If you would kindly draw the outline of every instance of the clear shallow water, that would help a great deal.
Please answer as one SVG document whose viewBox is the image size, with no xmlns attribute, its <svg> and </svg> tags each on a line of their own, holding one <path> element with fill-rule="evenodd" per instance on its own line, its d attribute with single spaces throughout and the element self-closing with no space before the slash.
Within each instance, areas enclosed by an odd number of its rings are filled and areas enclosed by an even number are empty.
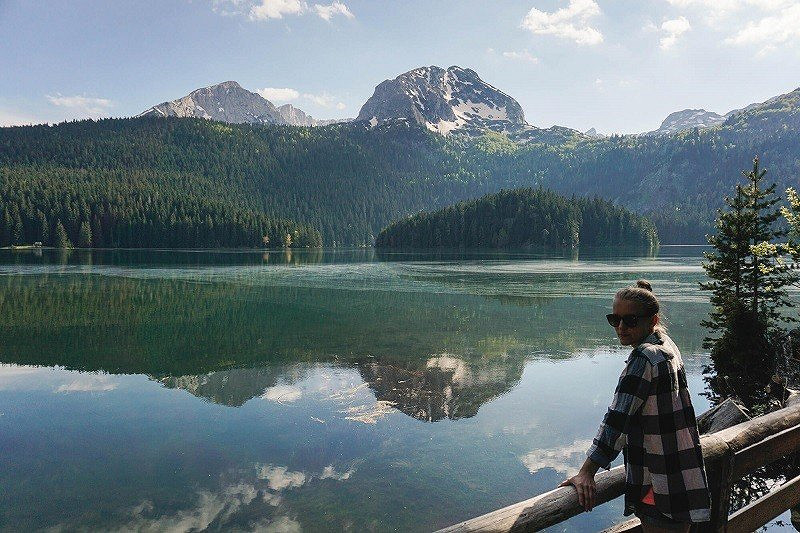
<svg viewBox="0 0 800 533">
<path fill-rule="evenodd" d="M 527 253 L 377 254 L 371 251 L 257 252 L 101 251 L 96 253 L 0 250 L 0 529 L 296 530 L 433 530 L 549 490 L 579 465 L 610 399 L 625 357 L 604 317 L 614 290 L 642 276 L 651 280 L 666 306 L 672 335 L 683 351 L 698 413 L 706 408 L 701 377 L 703 330 L 698 326 L 708 307 L 696 284 L 703 277 L 699 249 L 664 247 L 655 258 L 597 253 L 566 257 Z M 621 501 L 569 521 L 554 530 L 596 531 L 621 519 Z"/>
</svg>

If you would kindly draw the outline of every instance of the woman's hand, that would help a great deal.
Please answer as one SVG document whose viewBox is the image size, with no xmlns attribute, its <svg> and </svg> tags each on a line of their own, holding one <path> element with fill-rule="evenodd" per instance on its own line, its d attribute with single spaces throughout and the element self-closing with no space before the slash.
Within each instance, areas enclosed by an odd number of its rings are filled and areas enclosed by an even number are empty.
<svg viewBox="0 0 800 533">
<path fill-rule="evenodd" d="M 570 485 L 574 486 L 577 492 L 579 503 L 587 511 L 591 511 L 595 503 L 596 491 L 596 487 L 594 478 L 594 474 L 582 469 L 578 474 L 562 482 L 558 487 L 562 487 Z"/>
</svg>

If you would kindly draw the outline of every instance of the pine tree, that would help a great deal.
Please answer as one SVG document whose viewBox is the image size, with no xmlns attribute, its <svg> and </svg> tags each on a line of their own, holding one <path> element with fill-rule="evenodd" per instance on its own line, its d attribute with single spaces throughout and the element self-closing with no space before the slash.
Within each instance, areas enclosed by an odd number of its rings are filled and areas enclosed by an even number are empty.
<svg viewBox="0 0 800 533">
<path fill-rule="evenodd" d="M 710 348 L 716 376 L 706 377 L 718 398 L 735 395 L 744 401 L 747 406 L 758 411 L 765 404 L 764 387 L 773 372 L 778 339 L 783 335 L 783 324 L 793 319 L 781 315 L 781 308 L 791 306 L 786 293 L 786 286 L 795 282 L 797 277 L 783 260 L 789 249 L 788 244 L 776 242 L 787 233 L 774 225 L 781 213 L 774 206 L 780 200 L 774 195 L 775 185 L 762 189 L 761 183 L 765 175 L 756 157 L 752 171 L 743 173 L 749 183 L 736 186 L 736 195 L 725 200 L 729 210 L 720 210 L 717 219 L 717 233 L 707 239 L 715 249 L 707 254 L 703 266 L 711 281 L 701 284 L 702 289 L 711 291 L 712 311 L 703 325 L 720 336 L 705 338 L 704 346 Z"/>
<path fill-rule="evenodd" d="M 732 306 L 739 305 L 742 297 L 742 280 L 746 257 L 750 255 L 750 237 L 754 223 L 753 219 L 754 213 L 748 209 L 742 185 L 736 184 L 736 196 L 724 198 L 728 210 L 719 209 L 716 224 L 717 233 L 706 238 L 714 251 L 704 252 L 705 259 L 703 267 L 711 281 L 700 283 L 701 289 L 712 291 L 710 299 L 712 306 L 709 319 L 702 322 L 703 326 L 715 332 L 726 329 L 727 318 Z M 704 347 L 711 348 L 718 339 L 709 337 L 704 340 Z"/>
<path fill-rule="evenodd" d="M 57 220 L 55 227 L 54 234 L 54 246 L 60 248 L 71 248 L 72 244 L 63 225 L 60 220 Z"/>
<path fill-rule="evenodd" d="M 92 245 L 92 234 L 90 226 L 88 221 L 84 220 L 80 226 L 78 238 L 78 246 L 82 248 L 90 248 Z"/>
<path fill-rule="evenodd" d="M 24 228 L 21 217 L 18 211 L 15 210 L 12 217 L 13 221 L 12 234 L 12 244 L 16 244 L 18 245 L 23 243 L 24 233 Z"/>
<path fill-rule="evenodd" d="M 4 209 L 3 211 L 2 220 L 0 220 L 0 245 L 6 246 L 11 244 L 12 240 L 13 221 L 8 210 Z"/>
<path fill-rule="evenodd" d="M 45 215 L 42 211 L 37 211 L 37 231 L 38 241 L 39 241 L 45 244 L 49 243 L 49 225 L 47 219 Z"/>
<path fill-rule="evenodd" d="M 781 211 L 774 206 L 781 200 L 775 193 L 776 184 L 774 183 L 765 189 L 761 189 L 761 183 L 767 170 L 759 170 L 759 161 L 756 156 L 752 171 L 745 174 L 749 182 L 743 189 L 748 208 L 753 214 L 750 252 L 751 256 L 746 263 L 742 278 L 745 289 L 744 294 L 749 299 L 752 312 L 758 314 L 767 324 L 768 328 L 776 332 L 780 330 L 780 321 L 794 321 L 780 313 L 782 307 L 793 307 L 787 296 L 786 287 L 796 282 L 798 277 L 789 267 L 785 259 L 790 249 L 789 244 L 778 241 L 787 236 L 788 231 L 782 228 L 776 227 L 776 222 L 781 216 Z"/>
</svg>

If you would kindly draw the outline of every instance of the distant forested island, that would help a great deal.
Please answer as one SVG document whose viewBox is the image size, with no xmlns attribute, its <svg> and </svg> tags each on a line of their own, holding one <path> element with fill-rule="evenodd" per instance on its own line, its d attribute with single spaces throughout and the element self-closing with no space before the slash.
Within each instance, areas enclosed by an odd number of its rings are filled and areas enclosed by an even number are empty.
<svg viewBox="0 0 800 533">
<path fill-rule="evenodd" d="M 544 189 L 525 189 L 505 190 L 471 201 L 461 202 L 432 213 L 420 213 L 390 224 L 376 238 L 376 247 L 446 248 L 503 248 L 537 246 L 624 245 L 650 248 L 658 245 L 657 231 L 652 222 L 647 218 L 598 198 L 568 198 Z"/>
<path fill-rule="evenodd" d="M 505 189 L 528 187 L 548 189 L 575 198 L 596 196 L 650 217 L 657 228 L 661 243 L 703 243 L 712 226 L 716 209 L 754 155 L 761 154 L 779 188 L 796 184 L 800 172 L 799 91 L 758 110 L 745 111 L 717 127 L 692 130 L 669 136 L 617 136 L 593 138 L 565 128 L 541 131 L 525 142 L 514 142 L 502 133 L 441 136 L 413 123 L 401 121 L 376 125 L 358 122 L 321 127 L 231 124 L 192 118 L 155 118 L 88 120 L 53 125 L 0 128 L 0 245 L 67 242 L 77 246 L 189 247 L 252 246 L 370 246 L 388 223 L 424 211 L 428 212 Z"/>
</svg>

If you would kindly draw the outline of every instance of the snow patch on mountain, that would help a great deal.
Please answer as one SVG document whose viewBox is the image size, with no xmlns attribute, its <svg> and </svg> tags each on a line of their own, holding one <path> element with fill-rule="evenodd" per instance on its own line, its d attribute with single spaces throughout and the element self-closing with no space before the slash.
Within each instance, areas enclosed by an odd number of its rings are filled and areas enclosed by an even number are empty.
<svg viewBox="0 0 800 533">
<path fill-rule="evenodd" d="M 363 106 L 356 120 L 368 122 L 374 127 L 378 123 L 404 118 L 414 121 L 432 131 L 445 135 L 458 131 L 477 133 L 488 130 L 503 132 L 519 131 L 527 127 L 521 107 L 513 98 L 482 80 L 474 71 L 456 66 L 445 69 L 435 66 L 417 68 L 378 85 L 373 95 Z"/>
<path fill-rule="evenodd" d="M 672 113 L 666 117 L 658 129 L 647 133 L 650 135 L 671 135 L 676 133 L 694 128 L 704 128 L 718 125 L 725 121 L 726 118 L 714 112 L 707 111 L 703 109 L 688 109 Z"/>
</svg>

